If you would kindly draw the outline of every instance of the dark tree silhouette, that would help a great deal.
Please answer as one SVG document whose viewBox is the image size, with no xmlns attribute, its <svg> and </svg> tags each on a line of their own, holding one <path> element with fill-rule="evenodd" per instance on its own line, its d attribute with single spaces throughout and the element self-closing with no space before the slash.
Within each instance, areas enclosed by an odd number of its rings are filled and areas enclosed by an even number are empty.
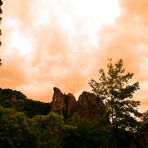
<svg viewBox="0 0 148 148">
<path fill-rule="evenodd" d="M 2 14 L 2 10 L 1 7 L 3 3 L 2 0 L 0 0 L 0 16 Z M 0 22 L 1 24 L 2 17 L 0 17 Z M 0 58 L 0 60 L 0 66 L 2 63 Z M 2 33 L 1 32 L 1 28 L 0 31 L 0 36 Z M 0 47 L 2 43 L 0 40 Z"/>
<path fill-rule="evenodd" d="M 1 5 L 2 7 L 3 2 L 0 0 L 0 16 L 2 14 L 2 10 Z M 2 20 L 2 17 L 0 17 L 0 24 Z M 2 33 L 1 32 L 1 28 L 0 31 L 0 36 Z M 2 44 L 0 40 L 0 46 Z"/>
<path fill-rule="evenodd" d="M 108 69 L 106 73 L 104 69 L 99 70 L 99 81 L 93 80 L 92 79 L 89 83 L 92 88 L 92 90 L 100 99 L 104 101 L 106 108 L 108 114 L 112 125 L 115 129 L 116 128 L 124 129 L 132 131 L 137 127 L 137 121 L 135 117 L 140 117 L 141 114 L 138 112 L 137 107 L 138 107 L 140 102 L 138 101 L 131 100 L 135 91 L 139 90 L 139 84 L 140 83 L 136 82 L 132 84 L 129 80 L 133 78 L 133 73 L 125 73 L 125 69 L 123 67 L 123 61 L 121 58 L 117 63 L 113 64 L 112 63 L 112 59 L 109 59 L 109 63 L 107 66 Z"/>
</svg>

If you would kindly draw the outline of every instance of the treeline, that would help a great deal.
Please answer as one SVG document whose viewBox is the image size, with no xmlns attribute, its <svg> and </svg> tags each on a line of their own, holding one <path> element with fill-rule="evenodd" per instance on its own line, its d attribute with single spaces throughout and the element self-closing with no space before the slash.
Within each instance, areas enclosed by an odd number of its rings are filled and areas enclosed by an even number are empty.
<svg viewBox="0 0 148 148">
<path fill-rule="evenodd" d="M 63 115 L 59 115 L 55 113 L 51 112 L 51 103 L 45 103 L 28 99 L 26 96 L 19 91 L 8 89 L 0 89 L 0 147 L 3 148 L 32 148 L 70 148 L 68 147 L 75 148 L 81 148 L 102 147 L 106 148 L 112 146 L 110 147 L 115 147 L 117 143 L 116 139 L 110 126 L 108 128 L 108 120 L 104 118 L 100 119 L 96 119 L 92 121 L 86 120 L 82 120 L 76 113 L 65 122 Z"/>
<path fill-rule="evenodd" d="M 53 102 L 49 103 L 45 103 L 28 99 L 25 95 L 18 91 L 13 90 L 9 89 L 0 89 L 0 147 L 3 148 L 33 148 L 31 147 L 38 148 L 147 148 L 148 144 L 148 111 L 142 114 L 138 111 L 139 101 L 131 100 L 135 91 L 139 90 L 139 82 L 131 83 L 128 81 L 133 77 L 133 73 L 125 73 L 125 69 L 123 67 L 123 62 L 121 59 L 116 63 L 112 65 L 112 60 L 109 60 L 109 64 L 107 66 L 108 70 L 106 71 L 102 69 L 99 70 L 99 80 L 97 81 L 92 79 L 89 83 L 96 98 L 96 102 L 100 103 L 100 99 L 104 105 L 105 109 L 105 115 L 93 119 L 85 118 L 79 116 L 78 112 L 74 112 L 71 116 L 67 116 L 65 121 L 65 109 L 63 104 L 58 104 L 58 108 L 62 111 L 56 113 L 52 112 Z M 67 96 L 65 102 L 68 109 L 68 98 Z M 60 99 L 57 103 L 60 103 Z M 90 102 L 92 100 L 89 98 Z"/>
<path fill-rule="evenodd" d="M 99 71 L 99 77 L 98 81 L 92 79 L 89 84 L 92 88 L 93 93 L 97 96 L 97 98 L 103 102 L 105 107 L 106 112 L 106 116 L 102 116 L 102 118 L 96 118 L 91 120 L 83 119 L 76 113 L 69 117 L 65 120 L 64 114 L 60 115 L 51 111 L 52 103 L 45 103 L 29 99 L 23 94 L 21 92 L 9 89 L 0 89 L 0 148 L 148 148 L 148 110 L 144 114 L 138 113 L 138 107 L 141 102 L 131 100 L 135 91 L 139 90 L 139 83 L 137 82 L 132 84 L 128 81 L 133 77 L 133 73 L 124 73 L 123 62 L 121 59 L 113 66 L 111 58 L 107 66 L 108 70 L 107 72 L 101 68 Z M 2 0 L 0 0 L 0 16 L 2 13 Z M 0 22 L 1 24 L 2 17 L 0 17 Z M 0 58 L 0 60 L 0 66 L 2 63 Z M 2 44 L 0 40 L 0 46 Z M 0 34 L 1 36 L 1 29 Z"/>
<path fill-rule="evenodd" d="M 74 115 L 65 122 L 62 115 L 59 115 L 55 113 L 50 112 L 46 115 L 36 115 L 31 118 L 29 114 L 26 114 L 22 112 L 18 112 L 15 108 L 5 108 L 1 106 L 0 109 L 0 147 L 3 148 L 33 148 L 80 148 L 127 148 L 132 147 L 143 148 L 147 148 L 148 122 L 148 112 L 144 114 L 143 119 L 139 124 L 138 129 L 134 133 L 124 130 L 117 128 L 113 128 L 108 124 L 108 120 L 104 118 L 92 120 L 92 121 L 80 119 L 77 114 Z"/>
<path fill-rule="evenodd" d="M 51 108 L 51 104 L 50 103 L 46 103 L 38 101 L 35 101 L 27 98 L 24 94 L 19 91 L 8 89 L 0 89 L 0 105 L 6 108 L 12 108 L 17 111 L 19 112 L 23 112 L 26 116 L 31 117 L 31 118 L 37 115 L 46 115 L 50 112 Z"/>
</svg>

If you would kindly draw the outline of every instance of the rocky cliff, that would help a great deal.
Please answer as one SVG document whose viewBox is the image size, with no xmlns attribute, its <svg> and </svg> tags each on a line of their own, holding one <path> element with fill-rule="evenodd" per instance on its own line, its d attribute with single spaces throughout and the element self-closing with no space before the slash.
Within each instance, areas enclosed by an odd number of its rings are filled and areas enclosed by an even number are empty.
<svg viewBox="0 0 148 148">
<path fill-rule="evenodd" d="M 52 108 L 51 106 L 51 111 L 56 112 L 60 114 L 64 114 L 65 116 L 69 116 L 73 114 L 76 111 L 77 107 L 77 103 L 75 98 L 72 94 L 68 94 L 68 95 L 62 93 L 58 88 L 55 87 L 53 88 L 54 92 L 51 104 Z"/>
<path fill-rule="evenodd" d="M 102 101 L 98 101 L 96 95 L 85 91 L 79 96 L 78 100 L 77 105 L 78 103 L 77 107 L 78 105 L 77 111 L 80 117 L 82 118 L 89 119 L 93 119 L 98 117 L 102 117 L 105 112 L 105 108 L 103 103 Z"/>
<path fill-rule="evenodd" d="M 56 112 L 60 114 L 63 114 L 65 118 L 72 116 L 74 112 L 75 113 L 79 113 L 77 114 L 83 119 L 87 119 L 91 120 L 97 118 L 102 118 L 105 113 L 105 108 L 103 102 L 101 100 L 97 99 L 97 98 L 94 94 L 84 91 L 79 97 L 77 102 L 75 98 L 72 94 L 63 94 L 59 88 L 54 87 L 54 92 L 51 105 L 51 111 Z"/>
</svg>

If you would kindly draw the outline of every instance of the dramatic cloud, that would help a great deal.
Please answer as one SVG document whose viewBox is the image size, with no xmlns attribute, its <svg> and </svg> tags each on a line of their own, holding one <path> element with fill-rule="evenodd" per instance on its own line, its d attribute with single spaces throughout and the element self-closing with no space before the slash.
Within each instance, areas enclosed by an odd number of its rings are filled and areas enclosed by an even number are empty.
<svg viewBox="0 0 148 148">
<path fill-rule="evenodd" d="M 148 25 L 147 16 L 148 4 L 147 0 L 118 0 L 109 0 L 99 1 L 93 0 L 63 0 L 59 2 L 58 0 L 30 0 L 29 2 L 25 0 L 5 0 L 3 7 L 3 22 L 2 26 L 3 36 L 3 46 L 0 55 L 3 61 L 3 65 L 0 69 L 0 87 L 7 87 L 20 90 L 31 98 L 44 101 L 50 101 L 52 96 L 52 87 L 57 86 L 64 92 L 78 94 L 83 90 L 89 90 L 88 81 L 92 78 L 96 78 L 98 68 L 105 68 L 108 58 L 113 58 L 114 61 L 123 58 L 127 71 L 135 73 L 135 80 L 140 82 L 141 86 L 141 90 L 136 95 L 136 100 L 140 99 L 142 102 L 142 107 L 143 111 L 148 105 L 148 101 L 145 100 L 148 96 L 146 89 L 148 89 L 147 80 L 148 71 L 146 68 L 148 65 L 148 52 L 147 48 L 148 44 Z"/>
<path fill-rule="evenodd" d="M 120 0 L 120 4 L 122 11 L 121 16 L 117 18 L 116 22 L 115 23 L 111 25 L 107 25 L 103 27 L 100 33 L 101 37 L 100 42 L 101 55 L 99 54 L 101 58 L 102 65 L 104 65 L 104 61 L 109 57 L 114 58 L 112 59 L 116 60 L 120 58 L 123 58 L 127 70 L 133 72 L 135 75 L 135 80 L 138 80 L 140 83 L 141 89 L 137 94 L 136 98 L 138 101 L 138 99 L 142 101 L 142 106 L 145 110 L 147 106 L 148 108 L 148 101 L 146 101 L 148 95 L 146 90 L 148 89 L 147 80 L 148 71 L 146 68 L 148 65 L 148 29 L 147 18 L 148 2 L 145 0 Z"/>
</svg>

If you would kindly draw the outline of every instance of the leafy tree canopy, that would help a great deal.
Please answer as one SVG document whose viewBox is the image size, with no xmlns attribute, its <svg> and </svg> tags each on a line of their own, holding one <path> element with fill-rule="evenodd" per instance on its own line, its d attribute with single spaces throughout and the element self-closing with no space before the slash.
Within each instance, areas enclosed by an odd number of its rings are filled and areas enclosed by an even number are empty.
<svg viewBox="0 0 148 148">
<path fill-rule="evenodd" d="M 24 148 L 37 147 L 36 144 L 37 143 L 36 140 L 35 136 L 33 135 L 30 129 L 29 120 L 24 114 L 20 112 L 16 112 L 15 110 L 11 109 L 7 109 L 0 106 L 0 147 L 3 148 L 5 147 L 10 148 L 15 148 L 22 147 Z"/>
<path fill-rule="evenodd" d="M 29 99 L 22 93 L 19 91 L 14 90 L 10 89 L 0 89 L 0 105 L 6 108 L 12 108 L 18 111 L 20 111 L 24 113 L 29 117 L 34 117 L 36 115 L 46 115 L 50 112 L 51 108 L 51 104 L 49 103 L 42 102 Z"/>
<path fill-rule="evenodd" d="M 99 98 L 104 101 L 106 108 L 106 110 L 109 116 L 112 126 L 115 127 L 128 130 L 132 130 L 137 126 L 137 122 L 135 118 L 136 117 L 140 117 L 141 114 L 138 111 L 138 107 L 140 102 L 138 101 L 131 100 L 135 91 L 139 90 L 139 84 L 138 82 L 132 83 L 129 81 L 133 78 L 133 73 L 126 73 L 124 68 L 123 67 L 123 60 L 121 59 L 116 62 L 118 63 L 113 64 L 111 59 L 109 59 L 109 63 L 107 65 L 107 72 L 103 69 L 99 69 L 99 77 L 98 81 L 97 81 L 93 79 L 89 82 L 90 87 L 91 85 L 92 90 L 98 97 Z"/>
<path fill-rule="evenodd" d="M 1 7 L 3 3 L 2 0 L 0 0 L 0 14 L 2 14 L 2 10 Z M 1 24 L 2 17 L 0 17 L 0 22 Z M 0 60 L 0 65 L 2 65 L 1 58 Z M 1 28 L 0 30 L 0 36 L 1 34 Z M 2 44 L 0 40 L 0 46 Z"/>
<path fill-rule="evenodd" d="M 32 123 L 31 128 L 33 132 L 34 130 L 34 134 L 38 137 L 38 143 L 39 147 L 43 147 L 48 148 L 48 147 L 55 148 L 60 147 L 61 143 L 61 136 L 62 138 L 61 133 L 62 127 L 64 124 L 62 116 L 58 115 L 55 113 L 50 112 L 48 115 L 43 115 L 45 116 L 41 115 L 35 116 L 36 117 L 32 118 Z"/>
</svg>

